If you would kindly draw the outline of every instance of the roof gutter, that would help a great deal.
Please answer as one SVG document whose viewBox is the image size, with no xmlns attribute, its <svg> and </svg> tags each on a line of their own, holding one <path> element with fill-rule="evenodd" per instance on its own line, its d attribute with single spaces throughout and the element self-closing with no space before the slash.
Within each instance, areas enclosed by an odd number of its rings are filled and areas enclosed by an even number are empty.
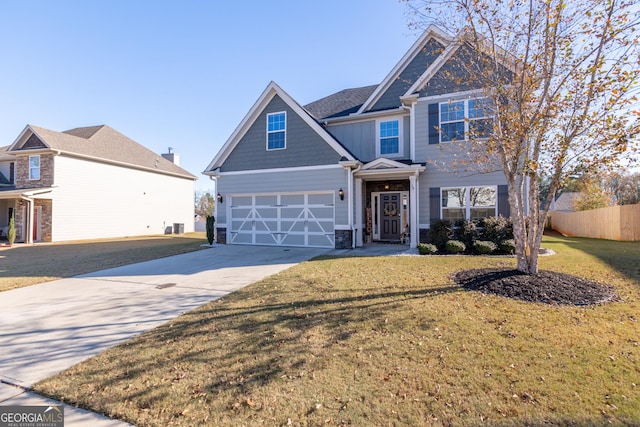
<svg viewBox="0 0 640 427">
<path fill-rule="evenodd" d="M 140 170 L 155 173 L 193 180 L 198 180 L 197 176 L 190 174 L 184 174 L 156 169 L 124 162 L 97 157 L 83 154 L 60 150 L 57 150 L 57 155 L 63 154 L 67 156 L 108 164 Z"/>
</svg>

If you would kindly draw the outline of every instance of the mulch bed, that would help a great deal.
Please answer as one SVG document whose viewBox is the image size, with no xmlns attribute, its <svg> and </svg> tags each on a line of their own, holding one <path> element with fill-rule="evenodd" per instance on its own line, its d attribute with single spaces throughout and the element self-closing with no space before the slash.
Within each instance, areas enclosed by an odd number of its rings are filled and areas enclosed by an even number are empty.
<svg viewBox="0 0 640 427">
<path fill-rule="evenodd" d="M 598 304 L 611 301 L 617 298 L 613 288 L 593 281 L 561 273 L 549 271 L 540 271 L 536 274 L 532 275 L 525 274 L 513 269 L 475 269 L 457 272 L 453 277 L 456 283 L 467 289 L 535 303 L 566 305 L 575 305 L 580 306 Z"/>
</svg>

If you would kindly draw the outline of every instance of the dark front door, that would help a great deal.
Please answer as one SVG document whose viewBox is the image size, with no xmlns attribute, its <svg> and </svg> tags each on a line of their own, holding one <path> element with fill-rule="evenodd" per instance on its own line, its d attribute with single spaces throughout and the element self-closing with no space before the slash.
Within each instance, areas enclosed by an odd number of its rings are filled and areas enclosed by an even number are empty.
<svg viewBox="0 0 640 427">
<path fill-rule="evenodd" d="M 381 228 L 380 239 L 383 240 L 394 240 L 392 241 L 400 240 L 400 206 L 401 198 L 400 193 L 382 193 L 380 207 Z"/>
</svg>

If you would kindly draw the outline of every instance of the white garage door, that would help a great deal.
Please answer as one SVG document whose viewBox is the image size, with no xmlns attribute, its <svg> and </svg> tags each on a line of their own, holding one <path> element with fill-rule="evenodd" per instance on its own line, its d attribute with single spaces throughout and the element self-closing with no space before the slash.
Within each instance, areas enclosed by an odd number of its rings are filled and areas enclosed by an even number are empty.
<svg viewBox="0 0 640 427">
<path fill-rule="evenodd" d="M 282 194 L 231 196 L 230 217 L 230 228 L 229 243 L 236 244 L 271 245 L 321 247 L 331 248 L 335 247 L 334 224 L 335 214 L 334 193 L 299 193 L 297 194 Z"/>
</svg>

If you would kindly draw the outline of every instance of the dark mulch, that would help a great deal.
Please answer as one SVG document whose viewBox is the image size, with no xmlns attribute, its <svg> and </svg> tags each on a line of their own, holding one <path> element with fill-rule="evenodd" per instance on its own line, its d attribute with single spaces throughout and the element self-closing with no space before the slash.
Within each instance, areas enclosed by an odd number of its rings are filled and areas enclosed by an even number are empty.
<svg viewBox="0 0 640 427">
<path fill-rule="evenodd" d="M 602 303 L 615 300 L 616 296 L 612 287 L 604 285 L 585 279 L 561 273 L 549 271 L 540 271 L 534 275 L 528 275 L 512 269 L 476 269 L 461 271 L 453 276 L 454 281 L 466 289 L 478 291 L 521 300 L 529 302 L 564 305 L 589 305 Z"/>
</svg>

